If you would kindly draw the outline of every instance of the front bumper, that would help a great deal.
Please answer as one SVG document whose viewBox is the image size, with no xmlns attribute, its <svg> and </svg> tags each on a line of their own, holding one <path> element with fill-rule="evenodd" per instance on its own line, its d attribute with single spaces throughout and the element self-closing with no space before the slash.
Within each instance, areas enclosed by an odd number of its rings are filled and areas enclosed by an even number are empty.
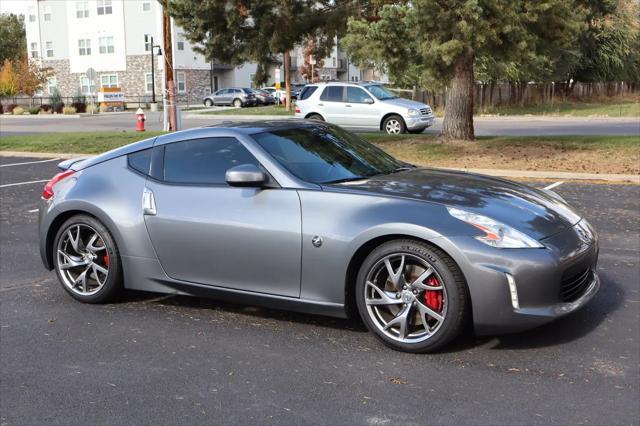
<svg viewBox="0 0 640 426">
<path fill-rule="evenodd" d="M 454 238 L 443 243 L 452 247 L 441 247 L 446 250 L 457 250 L 460 257 L 454 256 L 466 277 L 471 298 L 474 326 L 477 334 L 494 334 L 524 331 L 544 324 L 575 311 L 589 302 L 600 288 L 600 280 L 597 274 L 598 244 L 595 234 L 586 240 L 577 225 L 556 235 L 543 239 L 544 249 L 489 249 L 482 243 L 466 237 Z M 588 271 L 581 290 L 568 300 L 563 294 L 568 278 L 582 271 Z"/>
<path fill-rule="evenodd" d="M 415 130 L 424 129 L 432 126 L 435 124 L 436 118 L 432 113 L 428 115 L 414 116 L 404 117 L 406 126 L 408 130 Z"/>
</svg>

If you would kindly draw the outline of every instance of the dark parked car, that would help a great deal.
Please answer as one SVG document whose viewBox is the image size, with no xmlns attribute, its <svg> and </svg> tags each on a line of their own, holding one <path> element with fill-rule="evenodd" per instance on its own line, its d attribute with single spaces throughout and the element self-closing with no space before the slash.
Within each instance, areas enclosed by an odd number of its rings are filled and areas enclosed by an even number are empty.
<svg viewBox="0 0 640 426">
<path fill-rule="evenodd" d="M 231 105 L 235 107 L 254 106 L 257 102 L 252 88 L 224 88 L 204 98 L 204 105 L 208 106 L 219 105 Z"/>
<path fill-rule="evenodd" d="M 600 284 L 596 269 L 598 249 L 597 236 L 587 221 L 555 193 L 504 180 L 470 173 L 420 168 L 401 162 L 355 135 L 333 125 L 312 121 L 283 120 L 201 128 L 157 136 L 88 159 L 64 161 L 59 167 L 64 170 L 45 185 L 39 209 L 40 254 L 46 268 L 55 270 L 64 289 L 75 299 L 92 304 L 111 301 L 125 288 L 167 293 L 214 297 L 231 301 L 340 317 L 358 313 L 371 331 L 389 347 L 413 353 L 436 350 L 457 336 L 470 318 L 478 334 L 519 331 L 544 324 L 584 306 L 596 293 Z"/>
<path fill-rule="evenodd" d="M 257 102 L 257 105 L 271 105 L 276 103 L 274 96 L 267 91 L 259 89 L 253 89 L 254 94 Z"/>
</svg>

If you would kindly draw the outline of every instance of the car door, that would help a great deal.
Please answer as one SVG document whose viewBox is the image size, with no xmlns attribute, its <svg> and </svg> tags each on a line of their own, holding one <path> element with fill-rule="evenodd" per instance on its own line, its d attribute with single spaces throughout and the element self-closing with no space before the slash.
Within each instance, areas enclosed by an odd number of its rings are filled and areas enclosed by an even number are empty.
<svg viewBox="0 0 640 426">
<path fill-rule="evenodd" d="M 146 210 L 145 220 L 150 237 L 161 265 L 169 277 L 182 281 L 299 298 L 300 290 L 301 241 L 301 216 L 299 196 L 295 190 L 230 187 L 225 181 L 225 171 L 237 165 L 258 162 L 237 138 L 217 137 L 176 142 L 159 147 L 165 153 L 151 166 L 161 169 L 158 179 L 148 179 L 146 190 L 154 200 L 155 210 Z"/>
<path fill-rule="evenodd" d="M 380 121 L 380 113 L 379 108 L 372 97 L 359 87 L 351 86 L 346 87 L 345 104 L 345 114 L 348 118 L 348 126 L 352 127 L 373 128 L 378 129 Z"/>
<path fill-rule="evenodd" d="M 226 94 L 228 91 L 228 89 L 222 89 L 218 91 L 217 91 L 214 96 L 214 104 L 218 105 L 219 104 L 224 104 L 225 102 L 225 98 Z"/>
<path fill-rule="evenodd" d="M 340 125 L 344 125 L 348 122 L 345 116 L 345 105 L 343 98 L 344 86 L 326 86 L 320 96 L 318 104 L 318 111 L 324 118 L 328 122 Z"/>
</svg>

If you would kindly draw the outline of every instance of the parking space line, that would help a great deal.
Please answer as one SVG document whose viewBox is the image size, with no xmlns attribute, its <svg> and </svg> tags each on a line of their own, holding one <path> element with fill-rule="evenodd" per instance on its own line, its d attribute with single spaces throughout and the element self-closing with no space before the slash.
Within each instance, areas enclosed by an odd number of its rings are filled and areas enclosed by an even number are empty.
<svg viewBox="0 0 640 426">
<path fill-rule="evenodd" d="M 28 165 L 42 163 L 51 162 L 56 161 L 61 159 L 59 158 L 54 158 L 52 159 L 42 160 L 25 162 L 17 163 L 6 164 L 0 165 L 0 168 L 4 167 L 8 167 L 24 165 Z"/>
<path fill-rule="evenodd" d="M 40 183 L 48 182 L 49 180 L 50 179 L 47 179 L 43 180 L 38 180 L 34 181 L 22 182 L 8 184 L 0 185 L 0 188 L 4 188 L 9 187 L 24 185 Z"/>
<path fill-rule="evenodd" d="M 563 184 L 565 182 L 561 181 L 559 181 L 545 187 L 544 189 L 549 190 L 550 190 L 559 186 Z"/>
</svg>

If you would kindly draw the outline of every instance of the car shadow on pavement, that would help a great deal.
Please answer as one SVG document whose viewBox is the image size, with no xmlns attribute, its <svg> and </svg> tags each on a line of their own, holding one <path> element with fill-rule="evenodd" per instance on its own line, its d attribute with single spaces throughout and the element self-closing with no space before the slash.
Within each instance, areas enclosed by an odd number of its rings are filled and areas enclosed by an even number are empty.
<svg viewBox="0 0 640 426">
<path fill-rule="evenodd" d="M 488 347 L 492 349 L 525 349 L 538 348 L 559 345 L 578 339 L 592 332 L 614 312 L 622 306 L 625 294 L 623 288 L 610 276 L 600 270 L 601 285 L 600 290 L 590 302 L 582 308 L 575 312 L 548 324 L 522 333 L 495 336 L 496 344 Z"/>
</svg>

